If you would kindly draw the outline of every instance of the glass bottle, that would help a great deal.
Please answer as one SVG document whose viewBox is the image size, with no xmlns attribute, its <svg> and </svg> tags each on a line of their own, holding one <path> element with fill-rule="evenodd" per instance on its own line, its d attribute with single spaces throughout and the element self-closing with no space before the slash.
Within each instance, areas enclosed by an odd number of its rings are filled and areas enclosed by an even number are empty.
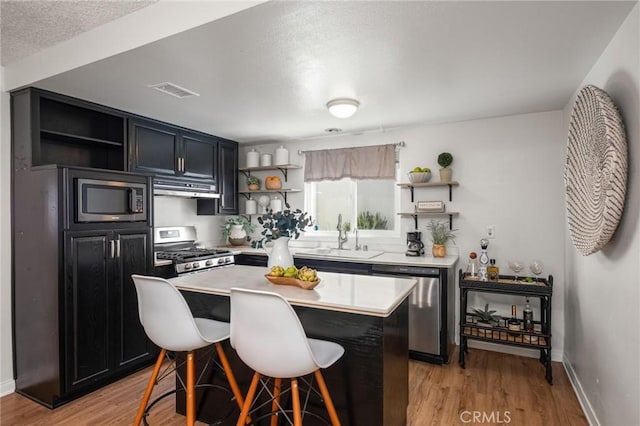
<svg viewBox="0 0 640 426">
<path fill-rule="evenodd" d="M 495 259 L 490 259 L 490 264 L 487 268 L 488 279 L 492 281 L 497 281 L 498 279 L 499 273 L 499 269 L 497 265 L 496 267 L 496 263 Z"/>
<path fill-rule="evenodd" d="M 508 319 L 507 325 L 509 331 L 513 331 L 518 332 L 521 330 L 520 326 L 520 322 L 517 318 L 516 307 L 516 305 L 512 305 L 512 314 L 510 319 Z M 509 333 L 512 335 L 516 335 L 519 333 Z"/>
<path fill-rule="evenodd" d="M 533 314 L 533 310 L 531 309 L 529 300 L 527 297 L 525 307 L 523 311 L 523 320 L 524 330 L 527 332 L 533 332 L 534 330 Z"/>
<path fill-rule="evenodd" d="M 466 272 L 467 273 L 469 278 L 476 278 L 478 275 L 478 265 L 477 254 L 474 252 L 470 252 Z"/>
<path fill-rule="evenodd" d="M 489 263 L 489 259 L 487 253 L 487 248 L 490 242 L 486 239 L 481 239 L 480 243 L 481 247 L 481 254 L 479 260 L 480 265 L 479 272 L 479 277 L 481 281 L 488 281 L 487 272 L 487 264 Z"/>
</svg>

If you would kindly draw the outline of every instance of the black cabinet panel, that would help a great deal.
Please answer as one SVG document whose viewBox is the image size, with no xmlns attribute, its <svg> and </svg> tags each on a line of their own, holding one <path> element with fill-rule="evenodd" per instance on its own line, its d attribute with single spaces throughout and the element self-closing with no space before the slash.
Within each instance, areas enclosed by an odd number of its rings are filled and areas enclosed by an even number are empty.
<svg viewBox="0 0 640 426">
<path fill-rule="evenodd" d="M 130 120 L 129 125 L 129 155 L 130 171 L 137 172 L 167 175 L 175 175 L 178 167 L 180 144 L 179 134 L 178 129 L 143 120 Z"/>
<path fill-rule="evenodd" d="M 211 181 L 215 181 L 217 176 L 217 142 L 215 138 L 202 136 L 198 134 L 184 133 L 182 136 L 182 150 L 183 166 L 182 175 L 186 177 L 204 179 Z"/>
<path fill-rule="evenodd" d="M 164 176 L 185 177 L 204 180 L 208 182 L 215 182 L 217 177 L 218 160 L 217 155 L 217 138 L 208 135 L 149 120 L 133 119 L 129 123 L 129 170 L 133 172 L 141 172 Z"/>
<path fill-rule="evenodd" d="M 151 237 L 149 231 L 141 231 L 115 232 L 114 239 L 119 246 L 115 263 L 114 282 L 116 286 L 116 299 L 117 307 L 114 311 L 118 313 L 115 318 L 116 322 L 115 331 L 118 335 L 115 341 L 120 343 L 116 356 L 118 367 L 126 364 L 132 361 L 149 355 L 151 351 L 151 345 L 139 320 L 137 295 L 131 275 L 136 274 L 144 275 L 148 274 L 152 251 L 150 245 Z"/>
<path fill-rule="evenodd" d="M 67 257 L 68 267 L 66 297 L 67 332 L 66 337 L 67 388 L 71 390 L 89 380 L 105 375 L 109 372 L 110 290 L 109 285 L 110 281 L 107 254 L 108 239 L 106 234 L 90 235 L 84 234 L 70 234 L 67 240 Z"/>
<path fill-rule="evenodd" d="M 238 214 L 238 144 L 234 142 L 224 140 L 219 142 L 220 164 L 219 171 L 221 196 L 220 201 L 219 213 L 224 214 Z"/>
<path fill-rule="evenodd" d="M 218 184 L 221 196 L 220 199 L 215 200 L 211 199 L 199 199 L 197 202 L 197 215 L 213 215 L 218 214 L 229 215 L 238 214 L 238 143 L 223 139 L 218 139 Z"/>
</svg>

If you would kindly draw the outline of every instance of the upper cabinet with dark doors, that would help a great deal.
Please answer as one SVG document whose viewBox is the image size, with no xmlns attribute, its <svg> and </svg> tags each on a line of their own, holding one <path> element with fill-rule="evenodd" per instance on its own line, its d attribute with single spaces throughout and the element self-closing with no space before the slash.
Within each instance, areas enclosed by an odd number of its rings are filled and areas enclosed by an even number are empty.
<svg viewBox="0 0 640 426">
<path fill-rule="evenodd" d="M 191 131 L 150 120 L 138 119 L 130 119 L 129 124 L 129 171 L 147 173 L 164 176 L 185 177 L 216 182 L 218 174 L 217 165 L 217 156 L 218 152 L 217 139 L 213 136 Z"/>
<path fill-rule="evenodd" d="M 15 171 L 27 170 L 32 167 L 52 164 L 124 171 L 125 166 L 126 146 L 126 113 L 88 102 L 41 90 L 30 88 L 12 93 L 12 139 Z"/>
<path fill-rule="evenodd" d="M 220 199 L 199 199 L 197 202 L 197 215 L 213 215 L 217 214 L 230 215 L 238 214 L 238 166 L 238 142 L 218 138 L 218 182 L 220 193 Z"/>
</svg>

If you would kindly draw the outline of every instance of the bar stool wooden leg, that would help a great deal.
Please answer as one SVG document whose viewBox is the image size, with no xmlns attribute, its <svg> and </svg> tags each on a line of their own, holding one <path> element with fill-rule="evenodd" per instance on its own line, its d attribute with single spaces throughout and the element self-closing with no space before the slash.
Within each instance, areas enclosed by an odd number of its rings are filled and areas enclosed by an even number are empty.
<svg viewBox="0 0 640 426">
<path fill-rule="evenodd" d="M 193 351 L 189 351 L 187 354 L 186 393 L 186 424 L 189 426 L 193 426 L 195 423 L 195 374 L 194 355 Z"/>
<path fill-rule="evenodd" d="M 295 379 L 291 379 L 291 383 L 292 397 L 293 408 L 294 426 L 302 426 L 301 411 L 298 384 L 297 379 L 293 378 Z"/>
<path fill-rule="evenodd" d="M 246 424 L 247 419 L 248 415 L 253 399 L 255 395 L 258 384 L 260 378 L 260 374 L 258 372 L 254 372 L 254 374 L 246 397 L 244 403 L 242 410 L 237 422 L 237 426 L 242 426 Z"/>
<path fill-rule="evenodd" d="M 280 401 L 281 386 L 282 380 L 281 378 L 275 378 L 274 383 L 274 389 L 273 394 L 274 398 L 272 404 L 271 411 L 277 414 L 272 414 L 270 426 L 277 426 L 278 422 L 278 405 Z"/>
<path fill-rule="evenodd" d="M 134 426 L 139 426 L 141 422 L 148 403 L 154 387 L 156 383 L 156 380 L 165 357 L 166 351 L 165 349 L 162 349 L 159 354 L 156 362 L 151 376 L 141 402 L 134 421 Z"/>
<path fill-rule="evenodd" d="M 221 345 L 218 341 L 215 345 L 219 359 L 222 365 L 233 393 L 236 399 L 239 409 L 242 410 L 244 404 L 244 400 L 242 395 L 225 353 Z"/>
<path fill-rule="evenodd" d="M 333 426 L 339 426 L 340 424 L 336 411 L 329 392 L 320 370 L 315 370 L 314 374 L 322 395 Z"/>
</svg>

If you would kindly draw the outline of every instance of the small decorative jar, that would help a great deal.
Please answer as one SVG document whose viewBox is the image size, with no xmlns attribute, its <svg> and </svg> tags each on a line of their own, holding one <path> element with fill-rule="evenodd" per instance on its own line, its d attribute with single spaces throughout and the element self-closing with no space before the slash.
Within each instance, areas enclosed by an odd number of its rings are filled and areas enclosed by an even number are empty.
<svg viewBox="0 0 640 426">
<path fill-rule="evenodd" d="M 259 163 L 260 155 L 254 148 L 247 152 L 246 157 L 247 168 L 255 167 L 259 167 Z"/>
<path fill-rule="evenodd" d="M 249 198 L 245 203 L 245 208 L 246 214 L 257 214 L 257 201 L 251 198 Z"/>
<path fill-rule="evenodd" d="M 263 154 L 261 155 L 260 166 L 265 167 L 271 166 L 272 164 L 272 155 L 270 154 Z"/>
<path fill-rule="evenodd" d="M 277 165 L 288 165 L 289 163 L 289 151 L 282 145 L 275 150 L 274 164 Z"/>
</svg>

